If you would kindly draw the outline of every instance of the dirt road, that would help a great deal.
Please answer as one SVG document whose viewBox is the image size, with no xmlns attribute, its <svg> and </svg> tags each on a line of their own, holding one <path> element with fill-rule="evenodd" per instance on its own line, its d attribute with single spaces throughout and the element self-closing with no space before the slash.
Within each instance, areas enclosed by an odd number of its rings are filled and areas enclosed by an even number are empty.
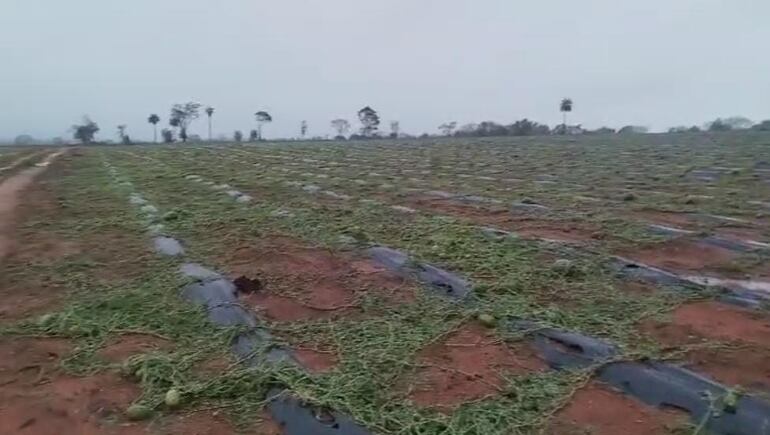
<svg viewBox="0 0 770 435">
<path fill-rule="evenodd" d="M 34 182 L 35 178 L 47 169 L 50 164 L 59 156 L 65 152 L 64 149 L 56 152 L 48 154 L 41 162 L 35 164 L 35 166 L 24 170 L 7 178 L 0 183 L 0 263 L 11 251 L 14 238 L 13 234 L 15 223 L 15 211 L 21 199 L 23 191 Z"/>
</svg>

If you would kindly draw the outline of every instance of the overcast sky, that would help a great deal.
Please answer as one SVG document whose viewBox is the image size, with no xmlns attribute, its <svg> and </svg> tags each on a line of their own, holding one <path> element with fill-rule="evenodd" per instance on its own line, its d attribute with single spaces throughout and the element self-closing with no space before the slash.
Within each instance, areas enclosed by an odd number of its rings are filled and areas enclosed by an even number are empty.
<svg viewBox="0 0 770 435">
<path fill-rule="evenodd" d="M 308 120 L 311 135 L 330 134 L 329 121 L 339 116 L 353 120 L 358 109 L 369 104 L 381 114 L 385 129 L 389 120 L 399 120 L 405 133 L 437 132 L 436 126 L 445 121 L 467 122 L 489 120 L 506 123 L 525 117 L 553 125 L 561 121 L 557 103 L 564 96 L 576 102 L 571 120 L 589 127 L 637 124 L 659 129 L 678 124 L 698 124 L 718 116 L 744 115 L 755 120 L 770 117 L 770 1 L 766 0 L 325 0 L 129 0 L 0 0 L 0 137 L 11 138 L 23 132 L 37 137 L 68 136 L 68 127 L 87 113 L 102 127 L 99 139 L 115 138 L 116 125 L 125 123 L 133 137 L 152 137 L 147 115 L 158 112 L 165 126 L 172 103 L 194 100 L 216 108 L 214 133 L 231 136 L 234 129 L 254 129 L 254 111 L 269 110 L 275 121 L 264 130 L 267 137 L 297 136 L 301 119 Z M 191 131 L 206 136 L 203 117 L 192 125 Z"/>
</svg>

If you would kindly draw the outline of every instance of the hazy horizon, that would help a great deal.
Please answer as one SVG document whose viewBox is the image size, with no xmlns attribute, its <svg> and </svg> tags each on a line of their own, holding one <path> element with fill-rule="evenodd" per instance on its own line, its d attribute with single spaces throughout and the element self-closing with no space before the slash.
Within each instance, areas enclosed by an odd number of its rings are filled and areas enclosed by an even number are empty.
<svg viewBox="0 0 770 435">
<path fill-rule="evenodd" d="M 380 112 L 384 132 L 392 119 L 400 121 L 403 133 L 436 133 L 438 125 L 449 120 L 464 124 L 489 120 L 507 124 L 523 117 L 552 125 L 560 123 L 559 100 L 569 96 L 576 103 L 569 122 L 591 128 L 636 124 L 658 130 L 677 125 L 698 125 L 717 117 L 743 115 L 755 121 L 770 118 L 770 61 L 763 56 L 770 32 L 763 19 L 770 15 L 770 2 L 755 0 L 682 0 L 675 2 L 547 1 L 518 4 L 505 0 L 356 2 L 351 0 L 309 1 L 291 0 L 262 6 L 253 1 L 235 0 L 217 4 L 200 0 L 109 2 L 93 0 L 1 0 L 0 43 L 4 61 L 0 73 L 0 94 L 7 113 L 0 118 L 0 139 L 11 139 L 22 133 L 41 139 L 59 136 L 70 138 L 69 127 L 87 114 L 101 126 L 97 139 L 116 139 L 116 125 L 125 124 L 135 141 L 152 138 L 152 126 L 145 122 L 150 113 L 157 113 L 166 127 L 170 105 L 192 100 L 215 107 L 214 137 L 255 128 L 254 112 L 267 109 L 275 121 L 265 128 L 265 137 L 298 137 L 300 121 L 308 120 L 310 136 L 332 134 L 328 121 L 343 116 L 357 128 L 356 112 L 366 104 Z M 192 126 L 190 133 L 208 136 L 204 114 Z"/>
</svg>

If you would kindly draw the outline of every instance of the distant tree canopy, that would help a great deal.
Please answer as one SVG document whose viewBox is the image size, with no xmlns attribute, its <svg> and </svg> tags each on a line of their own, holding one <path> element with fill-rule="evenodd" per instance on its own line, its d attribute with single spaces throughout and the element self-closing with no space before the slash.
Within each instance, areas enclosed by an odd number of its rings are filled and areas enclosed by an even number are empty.
<svg viewBox="0 0 770 435">
<path fill-rule="evenodd" d="M 672 127 L 668 129 L 668 133 L 681 133 L 688 132 L 690 128 L 691 127 L 683 126 L 675 126 L 677 127 Z"/>
<path fill-rule="evenodd" d="M 763 120 L 752 127 L 753 130 L 760 131 L 770 131 L 770 120 Z"/>
<path fill-rule="evenodd" d="M 720 132 L 729 131 L 734 128 L 719 118 L 707 124 L 707 130 L 713 132 Z"/>
<path fill-rule="evenodd" d="M 736 130 L 743 130 L 751 128 L 754 124 L 750 119 L 740 116 L 732 116 L 734 117 L 722 118 L 718 118 L 711 122 L 706 124 L 705 128 L 710 131 L 714 132 Z"/>
<path fill-rule="evenodd" d="M 236 130 L 233 135 L 233 140 L 236 142 L 241 142 L 243 139 L 243 134 L 240 130 Z"/>
<path fill-rule="evenodd" d="M 252 129 L 250 132 L 249 137 L 249 141 L 251 142 L 255 142 L 259 140 L 259 134 L 257 130 L 256 129 Z"/>
<path fill-rule="evenodd" d="M 641 134 L 646 133 L 650 130 L 647 127 L 643 126 L 627 125 L 618 130 L 617 134 Z"/>
<path fill-rule="evenodd" d="M 164 143 L 171 143 L 175 142 L 175 138 L 174 131 L 170 129 L 165 129 L 165 128 L 161 130 L 161 135 Z"/>
<path fill-rule="evenodd" d="M 190 102 L 182 104 L 176 104 L 172 106 L 169 121 L 170 126 L 175 127 L 179 129 L 179 137 L 183 142 L 187 142 L 187 131 L 191 122 L 199 117 L 199 111 L 202 104 L 195 102 Z"/>
<path fill-rule="evenodd" d="M 18 135 L 14 140 L 14 144 L 17 145 L 29 145 L 34 143 L 35 139 L 31 136 L 26 134 L 21 134 L 23 135 Z"/>
<path fill-rule="evenodd" d="M 380 122 L 380 118 L 377 112 L 368 105 L 360 110 L 357 115 L 360 122 L 362 126 L 361 129 L 361 135 L 365 137 L 371 137 L 375 134 L 378 129 Z"/>
<path fill-rule="evenodd" d="M 94 139 L 95 135 L 100 129 L 98 126 L 98 124 L 91 120 L 88 116 L 84 116 L 81 124 L 77 124 L 72 126 L 73 135 L 74 139 L 81 141 L 84 144 L 90 144 Z"/>
<path fill-rule="evenodd" d="M 547 135 L 551 133 L 550 129 L 547 125 L 538 123 L 525 118 L 507 126 L 490 121 L 485 121 L 478 124 L 467 124 L 461 127 L 455 134 L 455 136 L 462 137 L 506 136 L 519 136 L 542 135 Z"/>
<path fill-rule="evenodd" d="M 444 136 L 451 136 L 456 128 L 457 126 L 457 122 L 455 121 L 451 121 L 453 122 L 449 122 L 439 125 L 438 129 L 439 129 Z"/>
<path fill-rule="evenodd" d="M 308 130 L 308 124 L 306 120 L 303 120 L 300 125 L 300 133 L 302 138 L 304 139 L 307 134 Z"/>
<path fill-rule="evenodd" d="M 590 133 L 595 134 L 612 134 L 616 133 L 616 130 L 612 128 L 608 127 L 602 127 L 597 129 L 590 132 Z"/>
</svg>

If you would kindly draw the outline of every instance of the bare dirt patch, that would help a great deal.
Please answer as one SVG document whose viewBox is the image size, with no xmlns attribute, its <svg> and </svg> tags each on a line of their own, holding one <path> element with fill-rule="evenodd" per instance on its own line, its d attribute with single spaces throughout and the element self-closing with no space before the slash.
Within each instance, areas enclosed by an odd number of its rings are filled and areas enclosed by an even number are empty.
<svg viewBox="0 0 770 435">
<path fill-rule="evenodd" d="M 0 427 L 8 433 L 35 434 L 64 434 L 107 433 L 136 434 L 145 432 L 137 425 L 125 422 L 121 412 L 139 396 L 139 387 L 112 373 L 102 373 L 85 377 L 76 377 L 65 374 L 58 367 L 60 359 L 70 352 L 70 345 L 67 341 L 56 339 L 16 338 L 0 337 L 0 383 L 3 387 L 0 391 Z"/>
<path fill-rule="evenodd" d="M 569 435 L 580 434 L 603 435 L 658 435 L 670 434 L 673 429 L 684 426 L 687 422 L 687 417 L 675 411 L 665 411 L 650 407 L 597 383 L 592 383 L 576 392 L 569 404 L 555 416 L 546 433 L 552 435 Z"/>
<path fill-rule="evenodd" d="M 295 298 L 269 294 L 255 294 L 241 297 L 245 304 L 251 307 L 260 314 L 273 321 L 278 322 L 290 322 L 311 320 L 327 318 L 331 317 L 336 314 L 344 314 L 350 309 L 326 310 L 321 310 L 308 307 Z"/>
<path fill-rule="evenodd" d="M 659 243 L 619 254 L 639 262 L 660 268 L 673 271 L 700 273 L 708 269 L 716 269 L 720 267 L 724 267 L 737 259 L 739 255 L 729 250 L 714 246 L 700 244 L 687 240 L 680 239 L 671 241 Z"/>
<path fill-rule="evenodd" d="M 221 375 L 232 369 L 236 361 L 230 353 L 224 354 L 205 360 L 195 366 L 194 372 L 203 377 L 216 376 Z"/>
<path fill-rule="evenodd" d="M 691 230 L 696 229 L 697 225 L 697 221 L 695 221 L 690 213 L 678 212 L 669 212 L 644 210 L 646 211 L 636 211 L 630 214 L 632 217 L 649 223 L 673 227 L 682 229 Z"/>
<path fill-rule="evenodd" d="M 672 313 L 670 322 L 647 321 L 641 326 L 641 330 L 666 347 L 673 349 L 682 348 L 685 352 L 680 359 L 685 367 L 728 385 L 737 385 L 766 392 L 770 392 L 770 349 L 770 321 L 760 313 L 715 302 L 700 302 L 683 305 Z M 726 346 L 708 343 L 715 340 L 725 342 Z"/>
<path fill-rule="evenodd" d="M 321 318 L 349 313 L 356 310 L 362 296 L 368 293 L 396 302 L 405 301 L 413 291 L 402 279 L 369 261 L 319 248 L 306 246 L 293 239 L 282 237 L 273 237 L 248 246 L 242 246 L 236 249 L 225 263 L 233 276 L 244 276 L 248 278 L 258 278 L 265 288 L 253 294 L 243 296 L 243 300 L 249 305 L 264 312 L 269 318 L 278 321 L 291 321 Z"/>
<path fill-rule="evenodd" d="M 66 293 L 66 289 L 57 283 L 38 277 L 29 277 L 25 279 L 18 279 L 5 276 L 0 278 L 0 323 L 8 323 L 24 319 L 28 317 L 50 311 L 59 305 L 60 300 Z"/>
<path fill-rule="evenodd" d="M 674 345 L 690 344 L 705 339 L 745 343 L 770 348 L 770 319 L 758 312 L 712 301 L 683 304 L 672 313 L 670 322 L 646 322 L 641 328 L 663 343 Z"/>
<path fill-rule="evenodd" d="M 690 351 L 686 356 L 685 367 L 697 372 L 704 374 L 717 381 L 730 386 L 740 386 L 750 390 L 758 391 L 766 394 L 770 394 L 770 350 L 749 346 L 733 348 L 699 349 Z"/>
<path fill-rule="evenodd" d="M 13 233 L 13 229 L 15 225 L 19 203 L 21 199 L 21 193 L 32 184 L 37 176 L 46 169 L 43 167 L 35 167 L 23 171 L 15 175 L 0 182 L 0 262 L 10 253 L 13 248 L 15 238 Z"/>
<path fill-rule="evenodd" d="M 172 347 L 172 343 L 165 339 L 151 335 L 134 333 L 125 334 L 109 339 L 102 349 L 99 350 L 98 355 L 108 361 L 116 363 L 121 362 L 134 355 L 149 353 L 160 350 L 166 350 Z"/>
<path fill-rule="evenodd" d="M 603 237 L 598 228 L 584 223 L 577 223 L 562 221 L 554 221 L 543 218 L 537 218 L 527 214 L 515 215 L 505 208 L 500 206 L 482 206 L 463 203 L 446 199 L 424 198 L 411 199 L 408 204 L 414 208 L 447 215 L 480 224 L 514 232 L 524 238 L 576 243 L 599 239 Z"/>
<path fill-rule="evenodd" d="M 492 332 L 480 325 L 474 323 L 465 325 L 441 342 L 427 347 L 418 356 L 417 363 L 420 367 L 412 385 L 409 396 L 419 406 L 448 410 L 463 403 L 497 395 L 505 385 L 504 375 L 523 374 L 546 369 L 545 363 L 536 356 L 533 351 L 523 346 L 514 348 L 495 338 Z"/>
<path fill-rule="evenodd" d="M 228 435 L 232 434 L 265 435 L 280 435 L 283 433 L 279 425 L 274 422 L 265 411 L 260 418 L 262 420 L 253 427 L 240 428 L 236 427 L 225 413 L 219 410 L 202 411 L 182 413 L 166 417 L 161 425 L 162 429 L 160 433 L 169 434 L 200 435 Z"/>
<path fill-rule="evenodd" d="M 293 354 L 303 367 L 307 368 L 310 372 L 318 374 L 328 372 L 334 369 L 338 363 L 338 359 L 336 354 L 333 351 L 312 349 L 303 347 L 297 347 L 293 349 Z"/>
</svg>

